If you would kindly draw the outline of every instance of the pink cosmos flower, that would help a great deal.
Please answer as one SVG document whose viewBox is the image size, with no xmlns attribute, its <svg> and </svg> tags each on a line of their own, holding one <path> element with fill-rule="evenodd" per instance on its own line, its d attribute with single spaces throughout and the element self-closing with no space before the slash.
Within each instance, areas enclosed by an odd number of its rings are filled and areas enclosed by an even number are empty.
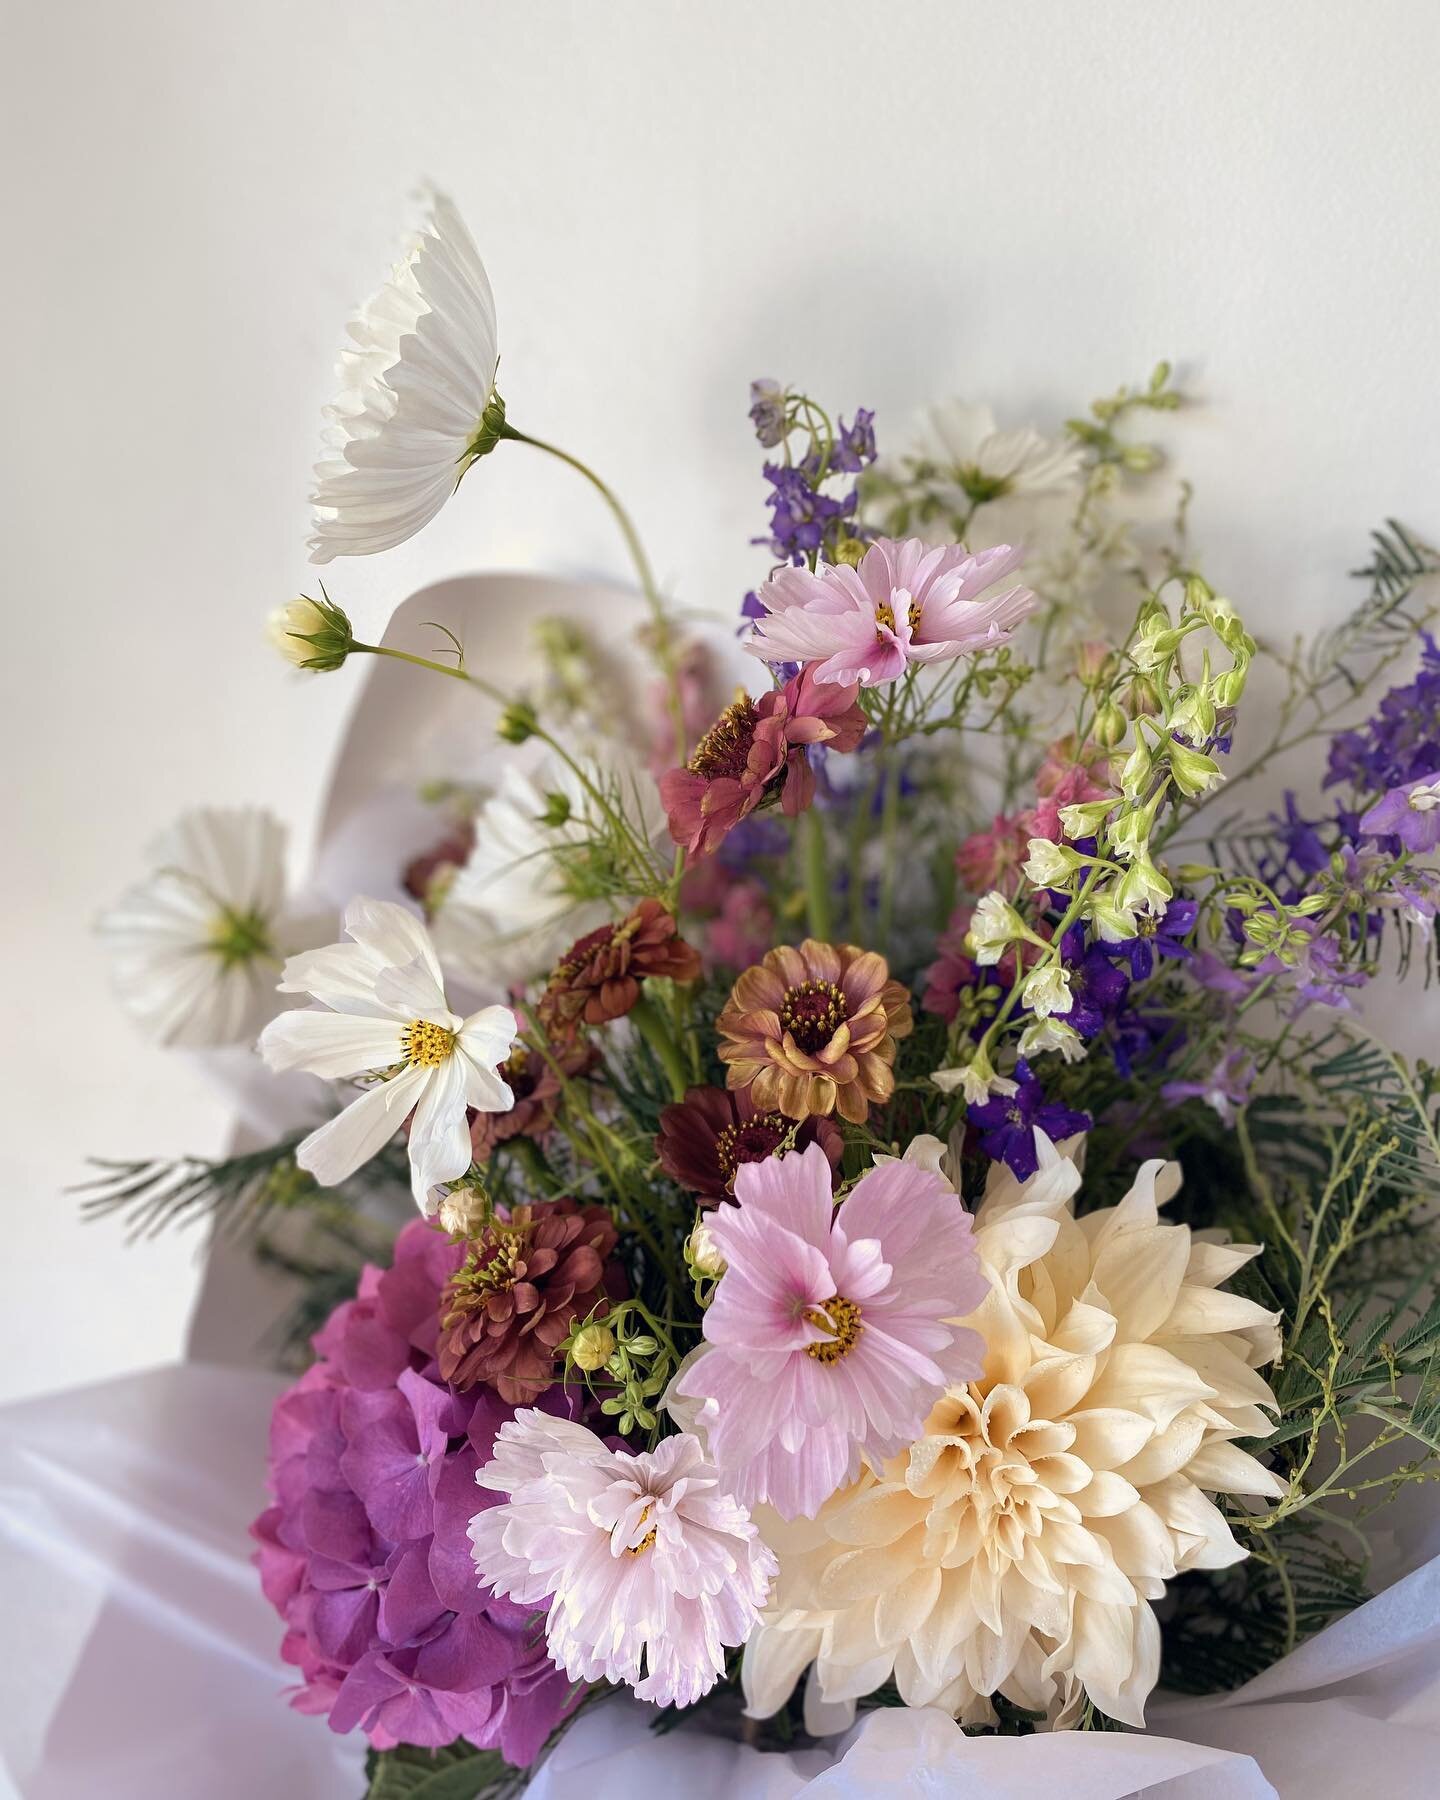
<svg viewBox="0 0 1440 1800">
<path fill-rule="evenodd" d="M 941 1392 L 980 1375 L 985 1347 L 976 1333 L 951 1323 L 976 1308 L 988 1289 L 971 1238 L 971 1218 L 941 1175 L 908 1160 L 880 1163 L 863 1176 L 837 1211 L 833 1201 L 829 1161 L 813 1144 L 806 1151 L 742 1166 L 735 1176 L 735 1206 L 716 1209 L 706 1220 L 727 1267 L 703 1322 L 706 1345 L 672 1385 L 671 1395 L 701 1402 L 697 1415 L 715 1462 L 743 1505 L 767 1501 L 785 1517 L 812 1516 L 833 1492 L 858 1476 L 862 1454 L 877 1464 L 915 1441 Z"/>
<path fill-rule="evenodd" d="M 724 1671 L 724 1650 L 747 1641 L 778 1568 L 744 1508 L 720 1490 L 719 1478 L 692 1434 L 672 1435 L 648 1453 L 614 1452 L 583 1426 L 528 1408 L 500 1428 L 492 1458 L 477 1473 L 478 1484 L 508 1497 L 478 1513 L 469 1529 L 480 1583 L 523 1604 L 550 1605 L 545 1630 L 551 1659 L 575 1681 L 625 1681 L 639 1697 L 661 1704 L 689 1705 L 710 1689 Z"/>
<path fill-rule="evenodd" d="M 874 686 L 895 680 L 911 663 L 947 660 L 1005 643 L 1036 604 L 1035 594 L 1021 585 L 981 597 L 1020 564 L 1023 552 L 1003 544 L 973 555 L 959 545 L 932 547 L 919 540 L 879 540 L 869 548 L 858 567 L 824 564 L 813 573 L 802 567 L 786 567 L 773 574 L 758 594 L 769 615 L 761 619 L 744 647 L 768 662 L 795 660 L 811 665 L 816 682 Z"/>
<path fill-rule="evenodd" d="M 667 771 L 658 784 L 673 839 L 695 855 L 709 854 L 757 806 L 777 798 L 786 817 L 795 817 L 812 803 L 816 783 L 806 752 L 810 745 L 823 745 L 839 754 L 856 750 L 867 727 L 854 686 L 819 685 L 810 670 L 803 670 L 780 688 L 756 701 L 744 694 L 723 711 L 700 741 L 686 766 Z"/>
</svg>

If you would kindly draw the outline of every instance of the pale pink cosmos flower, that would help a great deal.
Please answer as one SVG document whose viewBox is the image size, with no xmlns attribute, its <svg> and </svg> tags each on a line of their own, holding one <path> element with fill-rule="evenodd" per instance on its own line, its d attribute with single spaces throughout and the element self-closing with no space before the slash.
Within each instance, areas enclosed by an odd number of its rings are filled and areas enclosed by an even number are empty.
<svg viewBox="0 0 1440 1800">
<path fill-rule="evenodd" d="M 574 1680 L 627 1682 L 639 1697 L 660 1704 L 689 1705 L 710 1689 L 724 1670 L 725 1648 L 741 1646 L 750 1635 L 778 1569 L 744 1508 L 724 1491 L 693 1434 L 672 1435 L 647 1454 L 616 1453 L 585 1427 L 533 1408 L 520 1410 L 499 1429 L 492 1460 L 477 1471 L 478 1484 L 508 1497 L 478 1512 L 469 1525 L 472 1554 L 481 1583 L 523 1605 L 549 1603 L 545 1630 L 550 1658 Z"/>
<path fill-rule="evenodd" d="M 877 1465 L 915 1440 L 943 1390 L 980 1375 L 984 1348 L 977 1334 L 953 1322 L 976 1308 L 988 1290 L 971 1237 L 971 1218 L 941 1174 L 906 1160 L 881 1162 L 864 1175 L 838 1209 L 834 1206 L 829 1161 L 817 1145 L 807 1150 L 739 1167 L 734 1186 L 736 1205 L 718 1208 L 706 1219 L 727 1268 L 704 1319 L 705 1346 L 671 1386 L 672 1413 L 697 1400 L 696 1422 L 723 1477 L 744 1506 L 768 1501 L 783 1517 L 812 1516 L 833 1492 L 858 1476 L 862 1454 Z"/>
<path fill-rule="evenodd" d="M 1037 604 L 1030 589 L 1017 585 L 989 595 L 985 592 L 1017 569 L 1024 553 L 1004 544 L 972 555 L 961 545 L 930 546 L 918 539 L 879 539 L 869 548 L 858 566 L 822 564 L 815 572 L 795 566 L 778 569 L 758 592 L 768 616 L 759 620 L 745 648 L 768 662 L 798 661 L 812 666 L 816 682 L 873 686 L 894 681 L 910 664 L 940 661 L 1002 645 Z"/>
</svg>

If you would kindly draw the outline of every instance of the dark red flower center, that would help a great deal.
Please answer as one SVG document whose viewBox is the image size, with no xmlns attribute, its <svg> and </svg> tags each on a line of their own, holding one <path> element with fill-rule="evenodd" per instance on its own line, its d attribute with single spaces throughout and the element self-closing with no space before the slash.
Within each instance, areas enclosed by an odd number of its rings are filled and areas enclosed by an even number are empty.
<svg viewBox="0 0 1440 1800">
<path fill-rule="evenodd" d="M 742 696 L 723 712 L 697 745 L 687 766 L 708 781 L 724 778 L 737 779 L 743 776 L 754 737 L 757 719 L 755 703 L 749 696 Z"/>
<path fill-rule="evenodd" d="M 792 1123 L 776 1110 L 725 1127 L 716 1137 L 715 1152 L 720 1173 L 728 1185 L 740 1165 L 767 1159 L 790 1132 Z"/>
<path fill-rule="evenodd" d="M 846 1003 L 841 990 L 832 982 L 811 980 L 787 989 L 780 1010 L 781 1027 L 791 1034 L 800 1049 L 812 1053 L 824 1048 L 846 1017 Z"/>
<path fill-rule="evenodd" d="M 533 1096 L 537 1083 L 537 1072 L 534 1059 L 528 1049 L 522 1045 L 515 1048 L 508 1059 L 500 1064 L 498 1072 L 511 1088 L 516 1104 Z"/>
</svg>

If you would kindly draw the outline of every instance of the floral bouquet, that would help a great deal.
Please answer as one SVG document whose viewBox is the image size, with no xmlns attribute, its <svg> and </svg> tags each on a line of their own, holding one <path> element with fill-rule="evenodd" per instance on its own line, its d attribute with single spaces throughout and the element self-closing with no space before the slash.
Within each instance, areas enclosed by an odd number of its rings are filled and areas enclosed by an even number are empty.
<svg viewBox="0 0 1440 1800">
<path fill-rule="evenodd" d="M 315 486 L 315 561 L 382 552 L 411 536 L 512 444 L 562 458 L 614 513 L 647 609 L 621 669 L 612 624 L 512 618 L 543 670 L 522 692 L 498 689 L 442 618 L 439 645 L 360 640 L 341 596 L 321 587 L 277 615 L 274 641 L 307 681 L 368 656 L 401 660 L 416 683 L 463 683 L 495 730 L 479 782 L 431 770 L 424 854 L 374 832 L 372 886 L 319 922 L 286 889 L 281 826 L 257 812 L 192 814 L 104 922 L 123 1002 L 166 1043 L 251 1046 L 311 1111 L 310 1128 L 219 1160 L 106 1168 L 91 1205 L 129 1210 L 143 1229 L 211 1212 L 297 1290 L 281 1357 L 309 1363 L 275 1408 L 257 1560 L 301 1708 L 368 1739 L 376 1795 L 443 1768 L 447 1795 L 505 1791 L 597 1696 L 629 1688 L 663 1728 L 688 1708 L 763 1747 L 837 1732 L 863 1708 L 939 1707 L 970 1733 L 1141 1729 L 1150 1692 L 1233 1689 L 1366 1597 L 1377 1514 L 1440 1469 L 1440 1243 L 1435 1230 L 1440 1073 L 1389 1048 L 1360 1017 L 1366 988 L 1429 980 L 1440 886 L 1440 679 L 1430 549 L 1393 522 L 1376 535 L 1352 616 L 1309 646 L 1266 648 L 1207 582 L 1186 533 L 1189 491 L 1142 428 L 1183 405 L 1166 365 L 1046 436 L 952 403 L 882 456 L 870 411 L 841 418 L 798 389 L 757 380 L 750 395 L 769 508 L 738 623 L 700 628 L 665 603 L 628 514 L 584 462 L 513 425 L 497 386 L 496 310 L 481 258 L 451 204 L 434 194 L 401 264 L 352 326 Z M 1254 778 L 1288 763 L 1302 784 L 1269 811 Z"/>
</svg>

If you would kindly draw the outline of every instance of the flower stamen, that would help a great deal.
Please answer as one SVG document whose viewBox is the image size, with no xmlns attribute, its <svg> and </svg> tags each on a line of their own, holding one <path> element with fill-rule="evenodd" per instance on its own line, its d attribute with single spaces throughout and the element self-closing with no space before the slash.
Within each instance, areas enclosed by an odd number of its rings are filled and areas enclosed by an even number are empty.
<svg viewBox="0 0 1440 1800">
<path fill-rule="evenodd" d="M 781 1028 L 792 1035 L 798 1047 L 808 1052 L 822 1050 L 848 1015 L 844 994 L 835 983 L 824 980 L 808 980 L 786 990 L 780 1010 Z"/>
<path fill-rule="evenodd" d="M 837 1294 L 819 1308 L 807 1308 L 802 1315 L 806 1321 L 819 1329 L 832 1331 L 832 1337 L 805 1346 L 807 1355 L 825 1365 L 831 1365 L 840 1360 L 853 1349 L 864 1329 L 861 1319 L 861 1310 L 857 1304 Z"/>
<path fill-rule="evenodd" d="M 756 704 L 750 696 L 742 695 L 724 711 L 699 741 L 687 765 L 689 770 L 707 780 L 723 778 L 739 779 L 745 772 L 757 722 Z"/>
<path fill-rule="evenodd" d="M 402 1034 L 402 1044 L 408 1066 L 434 1068 L 444 1064 L 453 1052 L 456 1036 L 454 1031 L 425 1020 L 415 1019 L 406 1026 Z"/>
</svg>

